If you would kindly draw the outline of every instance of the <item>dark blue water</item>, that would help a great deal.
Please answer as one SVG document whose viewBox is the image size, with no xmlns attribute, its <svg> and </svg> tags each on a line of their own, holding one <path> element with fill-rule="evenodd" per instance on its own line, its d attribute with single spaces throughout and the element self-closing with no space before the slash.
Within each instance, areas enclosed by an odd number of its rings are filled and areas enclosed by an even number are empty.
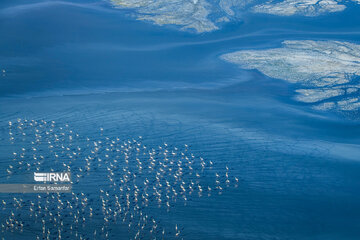
<svg viewBox="0 0 360 240">
<path fill-rule="evenodd" d="M 215 163 L 213 171 L 224 171 L 226 164 L 231 170 L 231 174 L 241 180 L 236 188 L 232 185 L 220 194 L 191 198 L 186 205 L 176 202 L 169 213 L 162 208 L 148 208 L 147 213 L 160 221 L 159 226 L 172 229 L 163 239 L 175 239 L 174 224 L 182 228 L 181 239 L 358 239 L 360 235 L 359 217 L 360 213 L 360 161 L 360 126 L 357 113 L 346 114 L 314 111 L 306 104 L 293 101 L 294 87 L 283 81 L 269 78 L 254 70 L 246 71 L 218 59 L 221 54 L 242 49 L 257 49 L 280 46 L 282 40 L 299 39 L 325 40 L 329 39 L 360 43 L 359 6 L 353 5 L 343 12 L 314 18 L 291 17 L 285 18 L 263 15 L 244 14 L 241 20 L 227 24 L 220 31 L 198 34 L 180 31 L 174 26 L 157 26 L 129 18 L 124 11 L 115 10 L 106 2 L 84 1 L 41 3 L 34 1 L 1 1 L 0 6 L 0 69 L 7 70 L 0 78 L 0 151 L 1 180 L 5 182 L 26 181 L 22 174 L 32 174 L 35 170 L 18 169 L 9 177 L 6 170 L 13 163 L 12 152 L 31 145 L 28 140 L 11 142 L 9 138 L 8 120 L 15 122 L 17 118 L 53 121 L 60 125 L 67 124 L 81 136 L 76 143 L 84 152 L 89 151 L 85 138 L 106 140 L 106 137 L 126 140 L 142 136 L 145 145 L 155 148 L 166 142 L 172 147 L 189 145 L 193 154 Z M 107 171 L 100 167 L 90 171 L 89 177 L 81 178 L 74 188 L 75 193 L 85 192 L 95 208 L 101 206 L 98 189 L 108 187 Z M 11 211 L 18 213 L 25 224 L 23 232 L 3 229 L 0 235 L 8 239 L 36 239 L 42 231 L 41 218 L 32 226 L 25 226 L 33 221 L 26 208 L 7 207 L 0 216 L 1 223 L 5 222 Z M 99 209 L 99 215 L 85 221 L 85 225 L 79 227 L 78 232 L 89 239 L 105 239 L 106 235 L 94 236 L 94 230 L 101 231 L 104 221 Z M 136 228 L 129 229 L 122 220 L 106 225 L 112 239 L 134 238 Z M 63 170 L 48 150 L 44 150 L 41 171 L 48 171 L 53 165 Z M 0 198 L 9 201 L 14 197 L 35 200 L 37 195 L 1 194 Z M 213 172 L 203 175 L 202 181 L 206 185 L 213 184 Z M 72 163 L 74 173 L 78 173 L 76 169 L 85 165 L 83 160 Z M 66 230 L 73 221 L 73 217 L 63 216 Z M 63 234 L 71 239 L 80 239 L 69 231 Z M 143 239 L 151 239 L 158 235 L 145 234 Z M 62 198 L 70 201 L 71 197 L 64 194 Z"/>
</svg>

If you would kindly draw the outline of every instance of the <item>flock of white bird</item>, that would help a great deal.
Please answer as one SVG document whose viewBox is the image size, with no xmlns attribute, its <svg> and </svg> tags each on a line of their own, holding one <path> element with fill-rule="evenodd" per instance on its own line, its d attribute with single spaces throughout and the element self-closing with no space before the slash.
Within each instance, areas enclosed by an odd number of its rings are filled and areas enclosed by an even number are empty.
<svg viewBox="0 0 360 240">
<path fill-rule="evenodd" d="M 81 136 L 69 128 L 68 124 L 59 124 L 54 121 L 18 119 L 8 123 L 10 145 L 14 150 L 11 162 L 1 175 L 6 175 L 9 182 L 13 178 L 39 171 L 44 172 L 71 172 L 72 193 L 55 193 L 1 194 L 1 230 L 5 239 L 14 239 L 13 236 L 29 236 L 29 239 L 119 239 L 121 233 L 119 226 L 126 230 L 126 236 L 132 239 L 184 239 L 183 228 L 172 221 L 166 222 L 159 217 L 159 211 L 169 212 L 179 204 L 184 205 L 190 204 L 193 199 L 204 196 L 209 197 L 213 194 L 221 194 L 224 189 L 230 187 L 237 187 L 239 179 L 231 175 L 229 166 L 220 171 L 213 163 L 191 153 L 189 146 L 175 147 L 165 143 L 155 147 L 149 147 L 144 144 L 141 136 L 135 139 L 124 140 L 117 137 L 105 137 L 104 129 L 100 128 L 99 136 L 96 140 Z"/>
</svg>

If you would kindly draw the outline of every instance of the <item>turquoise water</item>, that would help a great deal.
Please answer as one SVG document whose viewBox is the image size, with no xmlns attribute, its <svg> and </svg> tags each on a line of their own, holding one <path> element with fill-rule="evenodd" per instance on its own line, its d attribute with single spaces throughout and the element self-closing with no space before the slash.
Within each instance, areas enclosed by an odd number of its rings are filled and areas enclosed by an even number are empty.
<svg viewBox="0 0 360 240">
<path fill-rule="evenodd" d="M 110 223 L 105 223 L 101 197 L 108 200 L 106 209 L 115 207 L 114 193 L 120 196 L 122 206 L 126 204 L 126 194 L 121 196 L 118 186 L 129 186 L 134 194 L 134 184 L 117 182 L 117 190 L 112 189 L 108 175 L 109 167 L 118 181 L 123 178 L 124 156 L 112 150 L 107 159 L 102 151 L 91 160 L 91 169 L 85 171 L 85 157 L 91 155 L 92 146 L 86 138 L 98 142 L 105 149 L 118 138 L 119 144 L 142 136 L 142 144 L 155 149 L 167 142 L 169 151 L 177 151 L 174 161 L 178 164 L 180 152 L 193 153 L 197 160 L 192 170 L 184 173 L 183 182 L 195 181 L 194 172 L 202 172 L 198 183 L 205 188 L 201 197 L 195 192 L 185 200 L 172 201 L 169 209 L 164 204 L 159 207 L 155 200 L 141 210 L 157 222 L 157 230 L 152 232 L 150 226 L 146 226 L 140 236 L 146 239 L 359 239 L 360 200 L 359 127 L 358 112 L 322 112 L 313 110 L 309 104 L 296 102 L 293 98 L 296 86 L 281 80 L 269 78 L 256 70 L 245 70 L 219 59 L 220 55 L 237 50 L 279 47 L 283 40 L 338 40 L 359 43 L 359 6 L 354 4 L 345 11 L 313 18 L 245 14 L 237 21 L 225 24 L 218 31 L 197 34 L 190 31 L 181 31 L 175 26 L 159 26 L 135 20 L 127 15 L 132 10 L 116 10 L 107 2 L 58 2 L 29 5 L 29 1 L 1 1 L 0 6 L 0 69 L 7 70 L 0 77 L 0 162 L 2 183 L 21 183 L 29 181 L 36 168 L 35 162 L 40 161 L 40 171 L 64 171 L 63 162 L 71 166 L 72 175 L 81 174 L 73 189 L 80 199 L 87 197 L 88 201 L 86 208 L 70 194 L 54 198 L 68 201 L 82 213 L 74 215 L 86 218 L 75 225 L 70 209 L 61 212 L 62 227 L 55 223 L 49 213 L 55 213 L 59 203 L 43 195 L 40 201 L 35 194 L 0 194 L 0 198 L 8 203 L 0 215 L 0 222 L 4 225 L 9 218 L 23 221 L 23 228 L 2 227 L 0 235 L 6 239 L 29 239 L 44 238 L 42 220 L 45 220 L 50 239 L 57 238 L 60 227 L 63 239 L 121 239 L 134 238 L 139 229 L 135 224 L 129 227 L 129 219 L 109 217 Z M 64 138 L 63 144 L 82 148 L 73 152 L 81 153 L 75 162 L 65 154 L 56 159 L 45 140 L 41 140 L 37 148 L 45 159 L 34 161 L 31 145 L 35 127 L 27 126 L 24 131 L 28 134 L 23 138 L 13 127 L 14 140 L 10 139 L 8 121 L 16 123 L 18 118 L 39 121 L 55 121 L 54 128 L 47 125 L 44 129 L 56 129 L 53 134 L 62 134 L 59 128 L 66 125 L 80 136 L 70 141 Z M 136 173 L 141 180 L 154 177 L 150 173 L 137 171 L 136 157 L 131 157 L 129 171 Z M 20 152 L 26 147 L 25 163 L 32 164 L 28 169 L 13 159 L 13 152 Z M 39 211 L 38 218 L 29 213 L 30 201 L 49 209 Z M 215 173 L 221 174 L 221 194 L 215 190 Z M 229 169 L 230 184 L 225 184 L 226 165 Z M 207 162 L 205 170 L 201 171 L 200 156 Z M 22 207 L 17 207 L 14 197 L 23 199 Z M 176 191 L 180 191 L 179 183 L 171 182 Z M 99 193 L 100 189 L 109 192 L 109 196 Z M 99 167 L 98 157 L 106 160 Z M 182 232 L 176 237 L 175 225 Z M 140 210 L 132 210 L 135 219 Z M 54 136 L 43 133 L 42 139 Z M 13 166 L 12 174 L 8 174 L 9 165 Z M 89 217 L 90 205 L 93 209 L 93 216 Z M 165 192 L 165 182 L 159 189 Z M 207 186 L 213 189 L 208 196 Z"/>
</svg>

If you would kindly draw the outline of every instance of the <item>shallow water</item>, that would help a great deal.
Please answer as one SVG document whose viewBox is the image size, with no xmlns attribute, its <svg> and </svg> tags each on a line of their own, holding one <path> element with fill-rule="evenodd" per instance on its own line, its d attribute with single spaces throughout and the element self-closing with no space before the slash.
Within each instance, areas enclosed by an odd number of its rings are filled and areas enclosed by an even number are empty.
<svg viewBox="0 0 360 240">
<path fill-rule="evenodd" d="M 121 143 L 142 136 L 141 142 L 149 148 L 157 148 L 166 142 L 171 150 L 185 151 L 185 144 L 198 160 L 201 156 L 208 164 L 211 160 L 215 165 L 201 173 L 200 184 L 205 187 L 215 185 L 215 172 L 223 176 L 228 165 L 231 183 L 219 193 L 214 190 L 209 195 L 205 189 L 201 197 L 195 191 L 185 203 L 181 199 L 171 203 L 170 209 L 152 202 L 142 211 L 156 220 L 158 229 L 166 229 L 165 233 L 151 233 L 148 227 L 141 233 L 143 238 L 186 239 L 357 239 L 359 235 L 360 197 L 359 129 L 358 113 L 315 112 L 309 105 L 293 101 L 295 87 L 283 81 L 269 78 L 254 70 L 242 70 L 217 58 L 222 54 L 240 49 L 276 47 L 285 39 L 333 39 L 359 42 L 358 6 L 343 12 L 311 19 L 298 17 L 284 18 L 262 15 L 245 15 L 242 21 L 226 25 L 219 31 L 201 34 L 180 31 L 174 26 L 156 26 L 126 17 L 123 12 L 111 8 L 109 4 L 101 2 L 83 3 L 58 2 L 11 9 L 14 5 L 29 4 L 24 2 L 2 1 L 0 14 L 0 28 L 3 33 L 0 42 L 0 68 L 7 70 L 0 78 L 0 162 L 2 183 L 21 183 L 29 180 L 36 169 L 35 165 L 26 170 L 13 160 L 13 152 L 21 152 L 21 148 L 31 149 L 32 127 L 26 128 L 29 138 L 10 140 L 8 120 L 16 123 L 17 119 L 55 121 L 56 131 L 61 132 L 58 127 L 67 125 L 80 136 L 74 138 L 71 144 L 82 149 L 77 151 L 87 156 L 92 148 L 86 138 L 96 141 L 101 140 L 104 147 L 110 144 L 106 138 L 113 139 L 119 138 Z M 70 202 L 82 212 L 76 215 L 87 218 L 76 225 L 65 209 L 60 218 L 64 225 L 61 229 L 63 238 L 75 239 L 134 238 L 139 228 L 135 226 L 128 227 L 129 220 L 118 219 L 105 224 L 100 195 L 109 200 L 106 209 L 114 207 L 115 201 L 112 193 L 120 194 L 119 190 L 111 190 L 107 167 L 121 180 L 121 168 L 125 166 L 123 155 L 115 151 L 99 166 L 94 162 L 73 187 L 75 194 L 84 193 L 89 201 L 85 207 L 71 195 L 62 194 L 59 199 Z M 49 214 L 58 205 L 57 201 L 46 203 L 44 195 L 40 201 L 35 194 L 0 194 L 0 198 L 8 203 L 0 215 L 0 222 L 5 223 L 12 211 L 24 224 L 23 230 L 3 228 L 0 235 L 6 239 L 34 239 L 43 237 L 41 219 L 45 220 L 52 238 L 56 238 L 59 225 L 54 225 Z M 45 140 L 38 144 L 44 158 L 39 171 L 64 170 L 63 162 L 70 165 L 74 176 L 86 165 L 83 155 L 72 161 L 66 154 L 56 161 Z M 48 206 L 49 210 L 40 212 L 37 218 L 29 214 L 29 201 L 38 202 L 37 206 Z M 23 208 L 12 205 L 14 197 L 24 199 Z M 151 178 L 152 175 L 132 170 L 141 178 Z M 29 154 L 24 158 L 26 163 L 34 164 L 33 156 Z M 195 177 L 186 173 L 182 176 L 186 183 Z M 99 193 L 100 188 L 110 193 L 109 197 Z M 16 166 L 12 174 L 8 174 L 9 165 Z M 110 165 L 115 158 L 119 158 L 115 168 Z M 89 205 L 93 208 L 94 215 L 89 217 Z M 175 225 L 182 231 L 176 238 Z M 135 157 L 128 167 L 135 169 Z M 196 166 L 194 171 L 200 171 L 202 167 Z M 181 188 L 173 182 L 177 192 Z M 71 224 L 76 230 L 68 230 Z"/>
</svg>

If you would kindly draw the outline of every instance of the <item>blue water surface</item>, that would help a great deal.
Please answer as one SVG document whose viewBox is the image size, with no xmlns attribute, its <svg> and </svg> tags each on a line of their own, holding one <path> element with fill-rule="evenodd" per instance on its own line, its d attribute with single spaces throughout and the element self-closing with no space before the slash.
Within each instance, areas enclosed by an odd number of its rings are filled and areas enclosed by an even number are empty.
<svg viewBox="0 0 360 240">
<path fill-rule="evenodd" d="M 202 180 L 205 185 L 211 185 L 214 172 L 224 172 L 225 165 L 229 167 L 232 175 L 240 179 L 237 187 L 232 185 L 221 193 L 190 198 L 186 205 L 176 202 L 170 212 L 154 207 L 147 210 L 149 215 L 159 220 L 159 227 L 172 229 L 178 224 L 182 239 L 359 239 L 360 235 L 360 126 L 358 113 L 315 112 L 309 105 L 293 101 L 295 87 L 284 81 L 267 77 L 255 70 L 244 70 L 219 59 L 219 55 L 237 50 L 279 47 L 284 40 L 340 40 L 360 44 L 360 6 L 353 4 L 342 12 L 311 18 L 297 16 L 285 17 L 246 13 L 236 21 L 226 23 L 217 31 L 198 34 L 191 31 L 179 31 L 178 26 L 159 26 L 129 17 L 131 10 L 114 9 L 107 1 L 5 1 L 0 2 L 0 69 L 6 70 L 0 77 L 0 178 L 5 184 L 26 181 L 25 174 L 32 174 L 33 170 L 17 169 L 10 177 L 6 170 L 13 161 L 13 153 L 32 143 L 20 141 L 9 141 L 9 121 L 16 122 L 18 118 L 51 121 L 61 125 L 67 124 L 81 135 L 77 143 L 85 152 L 90 150 L 85 137 L 95 140 L 117 137 L 124 141 L 141 136 L 148 148 L 156 148 L 165 142 L 174 147 L 182 148 L 186 143 L 194 154 L 214 163 L 214 168 Z M 93 235 L 94 230 L 101 232 L 104 220 L 99 209 L 98 216 L 88 220 L 77 230 L 86 239 L 133 239 L 137 229 L 119 220 L 107 225 L 110 235 Z M 5 239 L 34 239 L 42 235 L 41 214 L 34 224 L 26 209 L 6 206 L 0 215 L 0 221 L 4 224 L 13 210 L 25 224 L 23 231 L 10 231 L 3 227 L 0 235 Z M 98 190 L 108 188 L 107 168 L 91 169 L 91 177 L 81 177 L 73 192 L 85 192 L 96 210 L 101 206 Z M 47 171 L 57 164 L 48 150 L 43 151 L 44 159 L 41 171 Z M 36 201 L 36 195 L 0 194 L 0 200 L 12 201 L 13 197 Z M 165 233 L 164 239 L 178 239 L 173 230 Z M 62 235 L 71 239 L 81 239 L 69 230 Z M 62 216 L 66 227 L 73 222 L 72 216 Z M 83 162 L 73 162 L 74 175 Z M 143 239 L 153 239 L 159 235 L 143 234 Z M 70 200 L 71 196 L 64 194 L 63 201 Z M 116 151 L 110 157 L 116 157 Z"/>
</svg>

